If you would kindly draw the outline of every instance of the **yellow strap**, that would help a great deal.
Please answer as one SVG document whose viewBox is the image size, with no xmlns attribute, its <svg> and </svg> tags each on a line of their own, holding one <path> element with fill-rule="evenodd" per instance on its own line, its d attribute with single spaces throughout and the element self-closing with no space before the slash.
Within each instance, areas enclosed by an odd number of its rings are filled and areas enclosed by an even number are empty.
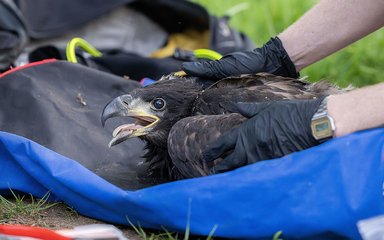
<svg viewBox="0 0 384 240">
<path fill-rule="evenodd" d="M 196 58 L 200 58 L 212 60 L 220 60 L 222 57 L 223 56 L 219 53 L 215 51 L 208 49 L 196 49 L 198 50 L 194 50 L 193 52 Z M 188 75 L 183 71 L 181 70 L 182 71 L 174 72 L 174 75 L 181 77 Z"/>
<path fill-rule="evenodd" d="M 198 50 L 194 50 L 194 54 L 196 58 L 200 58 L 212 60 L 218 60 L 222 58 L 222 55 L 219 53 L 215 51 L 208 49 L 196 49 Z"/>
<path fill-rule="evenodd" d="M 74 38 L 68 42 L 66 49 L 66 53 L 67 61 L 71 62 L 76 63 L 78 62 L 76 56 L 76 47 L 81 47 L 84 51 L 88 52 L 91 56 L 98 57 L 102 56 L 102 53 L 95 48 L 82 38 Z"/>
</svg>

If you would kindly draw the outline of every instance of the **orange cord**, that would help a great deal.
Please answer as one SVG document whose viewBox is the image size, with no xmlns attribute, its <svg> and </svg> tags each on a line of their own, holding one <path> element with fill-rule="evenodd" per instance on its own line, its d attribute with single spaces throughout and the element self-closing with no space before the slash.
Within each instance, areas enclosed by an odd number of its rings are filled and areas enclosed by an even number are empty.
<svg viewBox="0 0 384 240">
<path fill-rule="evenodd" d="M 73 238 L 69 238 L 59 234 L 52 230 L 44 228 L 30 226 L 18 225 L 13 225 L 1 224 L 0 227 L 0 233 L 2 234 L 16 236 L 22 236 L 31 237 L 43 240 L 70 240 Z"/>
</svg>

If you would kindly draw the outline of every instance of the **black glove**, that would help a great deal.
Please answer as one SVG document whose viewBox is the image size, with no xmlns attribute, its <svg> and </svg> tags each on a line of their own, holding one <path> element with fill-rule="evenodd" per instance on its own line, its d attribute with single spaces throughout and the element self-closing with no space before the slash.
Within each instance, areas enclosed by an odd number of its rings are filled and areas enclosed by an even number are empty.
<svg viewBox="0 0 384 240">
<path fill-rule="evenodd" d="M 266 72 L 281 76 L 296 78 L 298 77 L 295 67 L 284 48 L 279 38 L 271 38 L 265 45 L 260 48 L 257 48 L 251 51 L 237 52 L 224 56 L 222 59 L 214 61 L 192 62 L 185 62 L 182 64 L 182 68 L 187 74 L 200 77 L 212 79 L 221 79 L 230 76 L 236 76 L 242 74 L 249 74 L 253 73 Z"/>
<path fill-rule="evenodd" d="M 277 158 L 293 152 L 303 150 L 319 144 L 319 142 L 313 137 L 311 129 L 311 120 L 324 97 L 321 98 L 308 100 L 288 100 L 272 102 L 256 103 L 242 103 L 237 105 L 241 114 L 249 118 L 237 128 L 230 130 L 203 151 L 203 160 L 208 166 L 212 166 L 214 160 L 231 150 L 234 151 L 221 161 L 217 161 L 211 169 L 212 173 L 222 172 L 230 170 L 252 163 L 262 160 Z"/>
</svg>

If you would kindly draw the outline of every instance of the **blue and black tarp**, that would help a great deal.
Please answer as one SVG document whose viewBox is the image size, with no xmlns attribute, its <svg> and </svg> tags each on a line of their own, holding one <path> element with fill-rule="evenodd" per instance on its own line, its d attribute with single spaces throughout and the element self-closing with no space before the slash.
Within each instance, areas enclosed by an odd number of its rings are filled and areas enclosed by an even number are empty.
<svg viewBox="0 0 384 240">
<path fill-rule="evenodd" d="M 163 184 L 134 191 L 127 191 L 104 180 L 75 161 L 61 155 L 25 138 L 4 132 L 0 132 L 0 188 L 2 192 L 12 189 L 41 197 L 49 191 L 53 199 L 63 201 L 84 215 L 114 223 L 129 225 L 129 221 L 147 228 L 173 230 L 183 232 L 188 224 L 192 234 L 207 235 L 216 226 L 215 235 L 230 238 L 258 238 L 269 237 L 278 231 L 282 231 L 284 236 L 297 238 L 306 237 L 338 237 L 359 238 L 356 222 L 360 220 L 384 213 L 383 195 L 384 157 L 384 129 L 375 129 L 354 134 L 325 143 L 319 146 L 278 159 L 256 163 L 227 173 Z"/>
</svg>

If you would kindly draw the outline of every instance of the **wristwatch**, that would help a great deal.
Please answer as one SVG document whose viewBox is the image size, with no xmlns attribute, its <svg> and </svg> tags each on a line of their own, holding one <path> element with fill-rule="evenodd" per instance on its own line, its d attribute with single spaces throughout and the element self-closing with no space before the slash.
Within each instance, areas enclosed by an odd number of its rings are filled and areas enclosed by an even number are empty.
<svg viewBox="0 0 384 240">
<path fill-rule="evenodd" d="M 335 129 L 335 125 L 332 117 L 328 115 L 327 110 L 327 103 L 328 97 L 326 97 L 321 103 L 319 106 L 318 110 L 316 112 L 313 116 L 311 122 L 311 127 L 312 133 L 314 138 L 319 141 L 322 142 L 326 141 L 334 137 Z"/>
</svg>

